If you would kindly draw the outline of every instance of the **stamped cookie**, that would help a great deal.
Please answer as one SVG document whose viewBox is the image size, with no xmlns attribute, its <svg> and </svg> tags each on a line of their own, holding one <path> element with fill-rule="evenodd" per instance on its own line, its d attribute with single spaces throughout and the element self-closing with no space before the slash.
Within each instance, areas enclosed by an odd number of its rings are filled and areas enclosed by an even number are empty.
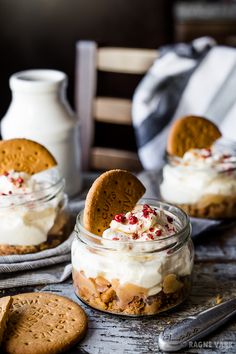
<svg viewBox="0 0 236 354">
<path fill-rule="evenodd" d="M 141 182 L 130 172 L 123 170 L 116 169 L 105 172 L 96 179 L 89 191 L 86 199 L 84 213 L 84 227 L 91 232 L 98 235 L 102 235 L 103 231 L 109 227 L 111 221 L 116 214 L 126 212 L 132 210 L 138 201 L 145 192 L 145 188 Z"/>
<path fill-rule="evenodd" d="M 0 298 L 0 344 L 1 344 L 4 333 L 4 332 L 6 329 L 6 327 L 9 315 L 9 311 L 12 301 L 12 297 L 8 296 L 6 297 L 4 297 Z"/>
<path fill-rule="evenodd" d="M 57 163 L 55 159 L 49 151 L 42 145 L 38 143 L 31 140 L 25 139 L 12 139 L 8 140 L 4 140 L 0 141 L 0 175 L 7 171 L 13 170 L 19 172 L 25 172 L 31 174 L 31 175 L 42 171 L 57 165 Z"/>
<path fill-rule="evenodd" d="M 64 352 L 83 338 L 86 333 L 87 327 L 87 318 L 85 312 L 78 304 L 67 298 L 50 293 L 27 293 L 14 296 L 12 305 L 10 309 L 10 314 L 2 345 L 6 353 L 11 354 L 54 354 Z"/>
<path fill-rule="evenodd" d="M 195 116 L 187 116 L 179 119 L 174 122 L 171 128 L 168 136 L 167 145 L 167 152 L 172 155 L 182 157 L 186 151 L 190 150 L 191 148 L 195 148 L 199 149 L 204 148 L 209 148 L 217 139 L 221 137 L 221 133 L 215 124 L 203 117 Z"/>
</svg>

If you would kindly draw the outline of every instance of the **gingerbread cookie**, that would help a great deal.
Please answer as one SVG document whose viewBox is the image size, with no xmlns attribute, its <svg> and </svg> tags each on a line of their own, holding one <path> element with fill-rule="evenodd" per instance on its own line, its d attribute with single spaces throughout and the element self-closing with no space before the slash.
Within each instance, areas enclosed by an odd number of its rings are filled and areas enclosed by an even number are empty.
<svg viewBox="0 0 236 354">
<path fill-rule="evenodd" d="M 50 293 L 27 293 L 14 296 L 12 305 L 10 309 L 10 314 L 2 345 L 6 353 L 11 354 L 54 354 L 64 352 L 83 338 L 86 333 L 87 327 L 87 317 L 84 311 L 78 304 L 67 298 Z"/>
<path fill-rule="evenodd" d="M 85 229 L 97 235 L 102 235 L 103 231 L 109 227 L 111 221 L 116 214 L 128 212 L 133 209 L 137 202 L 145 192 L 145 188 L 141 182 L 130 172 L 123 170 L 116 169 L 105 172 L 96 179 L 89 191 L 86 199 L 83 220 Z"/>
<path fill-rule="evenodd" d="M 184 153 L 192 148 L 200 149 L 203 148 L 209 148 L 217 139 L 221 137 L 221 133 L 215 124 L 203 117 L 193 116 L 187 116 L 179 119 L 174 122 L 170 130 L 167 142 L 167 152 L 171 155 L 182 157 Z"/>
<path fill-rule="evenodd" d="M 49 151 L 42 145 L 34 141 L 26 139 L 12 139 L 8 140 L 4 140 L 0 141 L 0 175 L 7 171 L 13 170 L 19 172 L 25 172 L 31 174 L 31 175 L 42 171 L 57 165 L 57 163 L 55 159 Z"/>
<path fill-rule="evenodd" d="M 8 319 L 9 315 L 9 311 L 12 301 L 12 297 L 8 296 L 6 297 L 4 297 L 0 298 L 0 344 L 1 344 L 4 333 L 5 332 Z"/>
</svg>

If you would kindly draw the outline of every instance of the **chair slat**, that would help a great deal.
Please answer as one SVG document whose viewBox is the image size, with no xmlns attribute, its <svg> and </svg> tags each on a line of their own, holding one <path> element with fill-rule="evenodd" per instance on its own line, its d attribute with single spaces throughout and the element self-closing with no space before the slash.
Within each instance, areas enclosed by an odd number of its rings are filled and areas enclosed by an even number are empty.
<svg viewBox="0 0 236 354">
<path fill-rule="evenodd" d="M 117 168 L 124 169 L 132 171 L 137 172 L 142 170 L 142 166 L 140 162 L 136 153 L 128 151 L 108 148 L 97 147 L 92 148 L 91 165 L 93 169 L 100 170 L 116 169 Z"/>
<path fill-rule="evenodd" d="M 97 69 L 103 71 L 123 73 L 136 74 L 144 74 L 147 70 L 152 64 L 155 59 L 158 55 L 158 53 L 156 50 L 148 49 L 136 49 L 124 48 L 102 47 L 98 49 L 97 56 Z"/>
<path fill-rule="evenodd" d="M 131 125 L 132 122 L 131 117 L 131 100 L 127 99 L 123 99 L 106 97 L 97 97 L 94 102 L 94 116 L 95 120 L 102 122 L 109 123 L 123 124 L 127 125 Z"/>
<path fill-rule="evenodd" d="M 89 41 L 78 41 L 76 47 L 76 60 L 75 93 L 75 100 L 76 112 L 80 122 L 80 135 L 81 149 L 82 151 L 81 156 L 81 160 L 82 170 L 85 171 L 89 169 L 90 159 L 90 151 L 92 146 L 94 135 L 93 106 L 93 102 L 95 94 L 96 86 L 96 57 L 97 47 L 95 42 Z"/>
</svg>

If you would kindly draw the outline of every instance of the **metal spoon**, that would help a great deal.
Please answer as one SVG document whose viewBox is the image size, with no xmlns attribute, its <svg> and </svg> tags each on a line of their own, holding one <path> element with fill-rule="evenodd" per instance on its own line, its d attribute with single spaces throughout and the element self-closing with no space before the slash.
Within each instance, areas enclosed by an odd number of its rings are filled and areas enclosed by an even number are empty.
<svg viewBox="0 0 236 354">
<path fill-rule="evenodd" d="M 159 338 L 159 346 L 161 350 L 169 352 L 177 351 L 184 348 L 188 346 L 190 341 L 195 341 L 209 334 L 236 314 L 236 298 L 229 300 L 224 302 L 209 309 L 203 311 L 194 316 L 188 317 L 182 321 L 173 325 L 167 327 L 160 333 Z"/>
</svg>

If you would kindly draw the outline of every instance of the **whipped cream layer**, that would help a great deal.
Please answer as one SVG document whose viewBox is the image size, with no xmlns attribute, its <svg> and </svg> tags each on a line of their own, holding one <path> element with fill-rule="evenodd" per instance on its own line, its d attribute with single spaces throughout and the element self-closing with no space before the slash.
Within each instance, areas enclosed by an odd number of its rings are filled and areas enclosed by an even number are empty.
<svg viewBox="0 0 236 354">
<path fill-rule="evenodd" d="M 45 192 L 50 186 L 54 177 L 55 171 L 51 172 L 48 170 L 32 176 L 23 172 L 9 171 L 0 176 L 0 244 L 25 246 L 30 245 L 37 245 L 47 240 L 47 234 L 54 224 L 58 212 L 58 208 L 61 197 L 57 196 L 48 201 L 43 201 L 45 194 Z"/>
<path fill-rule="evenodd" d="M 203 197 L 207 195 L 218 195 L 229 196 L 236 195 L 236 156 L 225 153 L 221 153 L 213 148 L 211 149 L 192 149 L 184 154 L 183 158 L 174 160 L 172 164 L 167 164 L 163 170 L 163 181 L 160 186 L 161 195 L 165 201 L 172 203 L 185 204 L 193 204 L 199 201 Z"/>
<path fill-rule="evenodd" d="M 181 276 L 190 275 L 192 268 L 192 261 L 188 244 L 183 245 L 180 249 L 172 254 L 168 250 L 168 245 L 174 241 L 166 236 L 174 235 L 179 226 L 176 223 L 174 217 L 169 215 L 161 209 L 147 205 L 138 205 L 133 211 L 126 214 L 117 214 L 110 224 L 110 228 L 104 231 L 102 238 L 102 244 L 105 246 L 109 243 L 113 245 L 113 250 L 90 250 L 84 243 L 80 242 L 75 238 L 72 245 L 72 264 L 75 271 L 83 271 L 86 277 L 91 278 L 95 278 L 101 276 L 109 281 L 118 280 L 121 286 L 128 284 L 133 284 L 147 289 L 148 296 L 154 295 L 162 290 L 162 284 L 165 276 L 171 273 Z M 155 252 L 157 245 L 155 241 L 160 239 L 165 250 Z"/>
</svg>

